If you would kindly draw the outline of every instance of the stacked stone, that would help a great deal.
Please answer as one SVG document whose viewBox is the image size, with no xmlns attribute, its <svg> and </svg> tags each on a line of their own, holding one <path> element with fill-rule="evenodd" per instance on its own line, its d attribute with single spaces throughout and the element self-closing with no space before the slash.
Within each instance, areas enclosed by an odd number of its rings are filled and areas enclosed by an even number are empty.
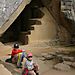
<svg viewBox="0 0 75 75">
<path fill-rule="evenodd" d="M 0 27 L 4 24 L 6 20 L 8 20 L 10 15 L 14 12 L 23 0 L 0 0 Z"/>
<path fill-rule="evenodd" d="M 65 52 L 55 51 L 57 52 L 44 53 L 41 54 L 42 58 L 40 59 L 43 61 L 47 60 L 51 60 L 55 59 L 54 63 L 55 61 L 55 64 L 53 66 L 54 69 L 64 71 L 68 71 L 72 69 L 73 68 L 75 68 L 75 56 L 72 56 L 70 52 Z M 73 51 L 73 53 L 74 53 L 74 52 Z"/>
</svg>

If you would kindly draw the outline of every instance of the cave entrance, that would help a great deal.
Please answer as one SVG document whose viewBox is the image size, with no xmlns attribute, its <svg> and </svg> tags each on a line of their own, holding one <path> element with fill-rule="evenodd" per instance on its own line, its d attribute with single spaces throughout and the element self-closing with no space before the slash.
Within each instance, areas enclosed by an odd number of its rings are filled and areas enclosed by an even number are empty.
<svg viewBox="0 0 75 75">
<path fill-rule="evenodd" d="M 1 38 L 1 42 L 4 43 L 14 42 L 18 42 L 25 45 L 28 44 L 28 39 L 29 41 L 28 35 L 32 34 L 31 33 L 31 30 L 34 30 L 34 27 L 31 26 L 36 23 L 41 23 L 39 21 L 35 22 L 37 21 L 35 19 L 34 21 L 29 19 L 34 18 L 40 18 L 41 16 L 41 12 L 39 12 L 38 8 L 39 8 L 43 5 L 39 2 L 41 1 L 35 0 L 37 1 L 33 0 L 32 0 L 30 4 L 26 5 L 26 7 L 24 9 L 17 18 L 12 24 L 6 31 L 2 36 Z"/>
</svg>

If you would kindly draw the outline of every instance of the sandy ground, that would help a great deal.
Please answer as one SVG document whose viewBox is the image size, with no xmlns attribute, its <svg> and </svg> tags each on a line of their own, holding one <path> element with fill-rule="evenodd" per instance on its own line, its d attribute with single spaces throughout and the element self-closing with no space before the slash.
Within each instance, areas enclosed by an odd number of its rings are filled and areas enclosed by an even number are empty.
<svg viewBox="0 0 75 75">
<path fill-rule="evenodd" d="M 47 61 L 44 61 L 40 60 L 41 53 L 49 53 L 50 51 L 54 51 L 58 50 L 56 51 L 60 50 L 64 50 L 68 51 L 66 50 L 71 51 L 75 49 L 71 47 L 70 48 L 56 47 L 46 47 L 44 46 L 40 47 L 36 46 L 38 47 L 35 46 L 35 47 L 31 45 L 27 46 L 29 45 L 21 45 L 20 47 L 21 49 L 25 49 L 27 52 L 31 51 L 32 52 L 34 56 L 34 60 L 39 64 L 39 69 L 40 75 L 75 75 L 75 70 L 73 69 L 69 71 L 65 72 L 67 71 L 58 71 L 52 68 L 52 66 L 53 62 L 51 60 Z M 12 48 L 12 44 L 10 45 L 5 45 L 7 46 L 1 45 L 0 48 L 0 59 L 2 59 L 6 56 L 11 53 Z M 3 62 L 0 64 L 7 65 L 6 67 L 5 65 L 6 69 L 9 69 L 7 70 L 13 74 L 11 75 L 22 75 L 20 74 L 15 72 L 16 67 L 13 66 L 9 64 L 7 64 L 4 62 Z M 1 75 L 4 75 L 2 74 L 1 73 L 2 72 L 5 70 L 1 71 L 0 69 L 0 73 Z M 8 73 L 6 74 L 8 75 Z M 11 69 L 11 67 L 12 67 L 12 68 Z M 9 73 L 9 75 L 10 75 L 10 74 Z"/>
</svg>

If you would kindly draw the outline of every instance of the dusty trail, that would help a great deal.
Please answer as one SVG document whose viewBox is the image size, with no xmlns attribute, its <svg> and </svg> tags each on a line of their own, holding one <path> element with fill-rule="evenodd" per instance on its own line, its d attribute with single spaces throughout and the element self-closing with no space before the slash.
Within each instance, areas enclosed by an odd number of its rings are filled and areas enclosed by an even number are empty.
<svg viewBox="0 0 75 75">
<path fill-rule="evenodd" d="M 59 48 L 56 47 L 47 47 L 45 48 L 45 47 L 42 47 L 42 48 L 38 47 L 38 45 L 37 45 L 37 48 L 36 47 L 33 47 L 31 45 L 28 45 L 26 46 L 25 44 L 24 46 L 20 46 L 21 49 L 25 49 L 28 52 L 30 50 L 33 54 L 34 55 L 34 59 L 39 64 L 39 67 L 40 68 L 39 71 L 40 71 L 40 75 L 75 75 L 75 70 L 71 70 L 67 72 L 64 72 L 64 71 L 57 71 L 57 70 L 55 70 L 52 67 L 53 62 L 52 61 L 42 61 L 42 60 L 40 60 L 40 57 L 42 53 L 49 53 L 51 50 L 52 52 L 56 51 L 58 48 L 59 50 L 67 50 L 70 51 L 71 50 L 71 48 L 65 48 L 64 46 L 63 48 L 60 47 Z M 11 67 L 12 65 L 8 65 L 6 66 L 6 69 L 8 69 L 8 71 L 12 73 L 12 75 L 19 75 L 17 72 L 15 72 L 15 67 L 13 66 L 12 68 Z M 5 47 L 6 50 L 6 47 L 8 47 L 9 51 L 7 52 L 7 50 L 6 51 L 5 50 L 3 52 L 1 50 L 2 53 L 0 58 L 2 59 L 5 55 L 11 52 L 10 48 L 13 49 L 11 48 L 12 45 L 11 46 L 10 45 L 8 45 Z M 74 50 L 74 48 L 72 48 L 72 50 Z M 5 65 L 4 62 L 3 65 Z M 2 56 L 2 55 L 4 55 Z M 4 48 L 4 47 L 3 47 Z M 0 72 L 1 73 L 1 72 Z M 8 74 L 8 73 L 7 74 Z M 21 75 L 21 74 L 20 75 Z"/>
</svg>

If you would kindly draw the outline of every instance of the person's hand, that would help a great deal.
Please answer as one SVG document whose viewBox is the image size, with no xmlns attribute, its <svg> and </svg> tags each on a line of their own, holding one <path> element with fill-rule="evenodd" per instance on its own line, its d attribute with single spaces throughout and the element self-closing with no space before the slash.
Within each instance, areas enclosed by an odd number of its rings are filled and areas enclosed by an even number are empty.
<svg viewBox="0 0 75 75">
<path fill-rule="evenodd" d="M 25 52 L 25 50 L 22 50 L 22 52 Z"/>
</svg>

